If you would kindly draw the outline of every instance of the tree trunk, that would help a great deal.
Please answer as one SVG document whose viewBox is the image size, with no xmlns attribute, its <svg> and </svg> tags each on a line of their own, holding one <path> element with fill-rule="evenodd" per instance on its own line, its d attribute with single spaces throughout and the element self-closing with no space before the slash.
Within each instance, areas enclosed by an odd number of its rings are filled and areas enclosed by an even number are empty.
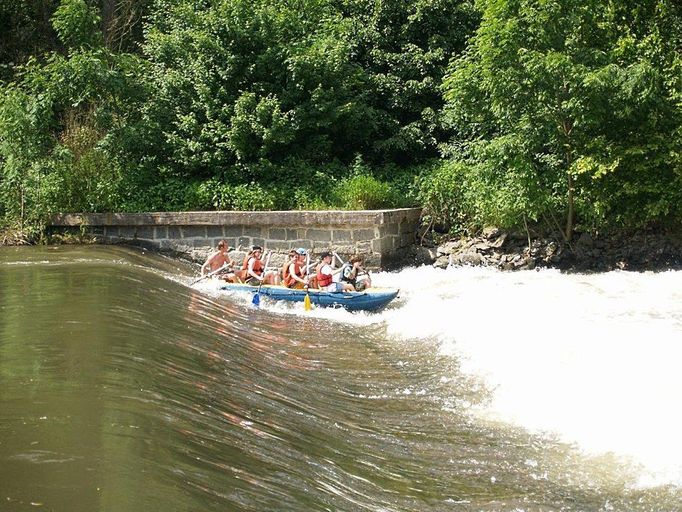
<svg viewBox="0 0 682 512">
<path fill-rule="evenodd" d="M 116 0 L 102 0 L 101 5 L 102 32 L 108 45 L 111 49 L 111 41 L 115 28 L 115 22 Z"/>
<path fill-rule="evenodd" d="M 570 243 L 573 234 L 574 224 L 575 208 L 574 204 L 575 188 L 573 176 L 571 175 L 572 155 L 572 143 L 571 136 L 574 124 L 571 120 L 565 119 L 561 124 L 561 128 L 566 139 L 565 152 L 565 156 L 567 175 L 568 194 L 567 195 L 567 206 L 568 208 L 566 222 L 564 237 L 566 241 Z"/>
<path fill-rule="evenodd" d="M 572 238 L 574 222 L 574 184 L 572 176 L 569 171 L 568 178 L 568 195 L 567 199 L 568 203 L 568 208 L 565 231 L 564 237 L 567 242 L 570 242 Z"/>
</svg>

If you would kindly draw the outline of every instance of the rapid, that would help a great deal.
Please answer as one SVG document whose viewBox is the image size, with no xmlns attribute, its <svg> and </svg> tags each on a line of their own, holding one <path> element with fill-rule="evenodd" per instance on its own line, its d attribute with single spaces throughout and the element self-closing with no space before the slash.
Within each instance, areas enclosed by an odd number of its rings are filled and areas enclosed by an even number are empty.
<svg viewBox="0 0 682 512">
<path fill-rule="evenodd" d="M 569 274 L 548 270 L 507 273 L 484 268 L 414 268 L 373 275 L 375 285 L 400 287 L 400 297 L 381 313 L 367 314 L 267 302 L 254 309 L 249 296 L 221 294 L 209 281 L 190 286 L 198 267 L 124 247 L 0 248 L 0 510 L 111 511 L 119 510 L 368 511 L 670 511 L 682 510 L 682 448 L 679 392 L 682 388 L 682 272 Z"/>
</svg>

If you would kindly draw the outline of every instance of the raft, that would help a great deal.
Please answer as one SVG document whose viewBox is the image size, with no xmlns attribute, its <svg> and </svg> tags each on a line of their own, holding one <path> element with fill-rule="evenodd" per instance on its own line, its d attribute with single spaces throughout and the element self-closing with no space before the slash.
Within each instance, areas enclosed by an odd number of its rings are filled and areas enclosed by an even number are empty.
<svg viewBox="0 0 682 512">
<path fill-rule="evenodd" d="M 291 289 L 277 285 L 262 285 L 259 290 L 258 287 L 244 284 L 220 283 L 219 289 L 226 291 L 254 293 L 259 292 L 259 296 L 275 300 L 294 302 L 304 302 L 306 294 L 309 293 L 311 304 L 322 307 L 332 307 L 343 308 L 349 311 L 364 311 L 375 312 L 382 309 L 398 296 L 399 290 L 394 288 L 384 288 L 374 287 L 364 291 L 356 292 L 338 292 L 334 293 L 316 289 L 311 289 L 307 292 L 299 289 Z"/>
</svg>

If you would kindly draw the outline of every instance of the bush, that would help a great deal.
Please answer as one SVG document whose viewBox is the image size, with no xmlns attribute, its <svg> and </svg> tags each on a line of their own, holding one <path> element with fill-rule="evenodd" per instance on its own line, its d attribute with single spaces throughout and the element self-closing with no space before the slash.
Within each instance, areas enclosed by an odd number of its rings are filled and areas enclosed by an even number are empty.
<svg viewBox="0 0 682 512">
<path fill-rule="evenodd" d="M 417 179 L 417 195 L 424 208 L 424 212 L 428 222 L 437 227 L 442 231 L 456 231 L 464 229 L 466 225 L 474 221 L 467 213 L 467 202 L 465 198 L 466 171 L 465 164 L 445 161 L 434 167 L 425 169 Z"/>
<path fill-rule="evenodd" d="M 346 209 L 358 209 L 362 210 L 388 208 L 393 206 L 397 200 L 397 195 L 389 183 L 381 181 L 370 175 L 361 175 L 363 174 L 344 179 L 340 181 L 338 189 L 338 195 L 340 202 L 340 206 Z"/>
<path fill-rule="evenodd" d="M 197 191 L 197 196 L 202 205 L 208 204 L 212 208 L 219 210 L 235 210 L 244 211 L 271 210 L 275 209 L 276 201 L 276 194 L 257 183 L 244 184 L 234 185 L 213 179 L 199 185 Z"/>
</svg>

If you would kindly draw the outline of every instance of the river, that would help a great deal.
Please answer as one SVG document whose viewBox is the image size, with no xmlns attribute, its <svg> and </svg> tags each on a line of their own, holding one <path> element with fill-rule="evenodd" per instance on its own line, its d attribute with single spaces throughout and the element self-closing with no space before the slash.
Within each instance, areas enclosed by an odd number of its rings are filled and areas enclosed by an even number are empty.
<svg viewBox="0 0 682 512">
<path fill-rule="evenodd" d="M 413 268 L 374 275 L 374 284 L 401 287 L 400 298 L 380 314 L 353 313 L 263 302 L 257 310 L 246 296 L 222 296 L 206 283 L 189 287 L 198 267 L 122 246 L 0 248 L 0 510 L 103 511 L 677 511 L 682 510 L 682 399 L 682 272 L 565 274 L 549 270 L 506 273 L 480 268 Z"/>
</svg>

